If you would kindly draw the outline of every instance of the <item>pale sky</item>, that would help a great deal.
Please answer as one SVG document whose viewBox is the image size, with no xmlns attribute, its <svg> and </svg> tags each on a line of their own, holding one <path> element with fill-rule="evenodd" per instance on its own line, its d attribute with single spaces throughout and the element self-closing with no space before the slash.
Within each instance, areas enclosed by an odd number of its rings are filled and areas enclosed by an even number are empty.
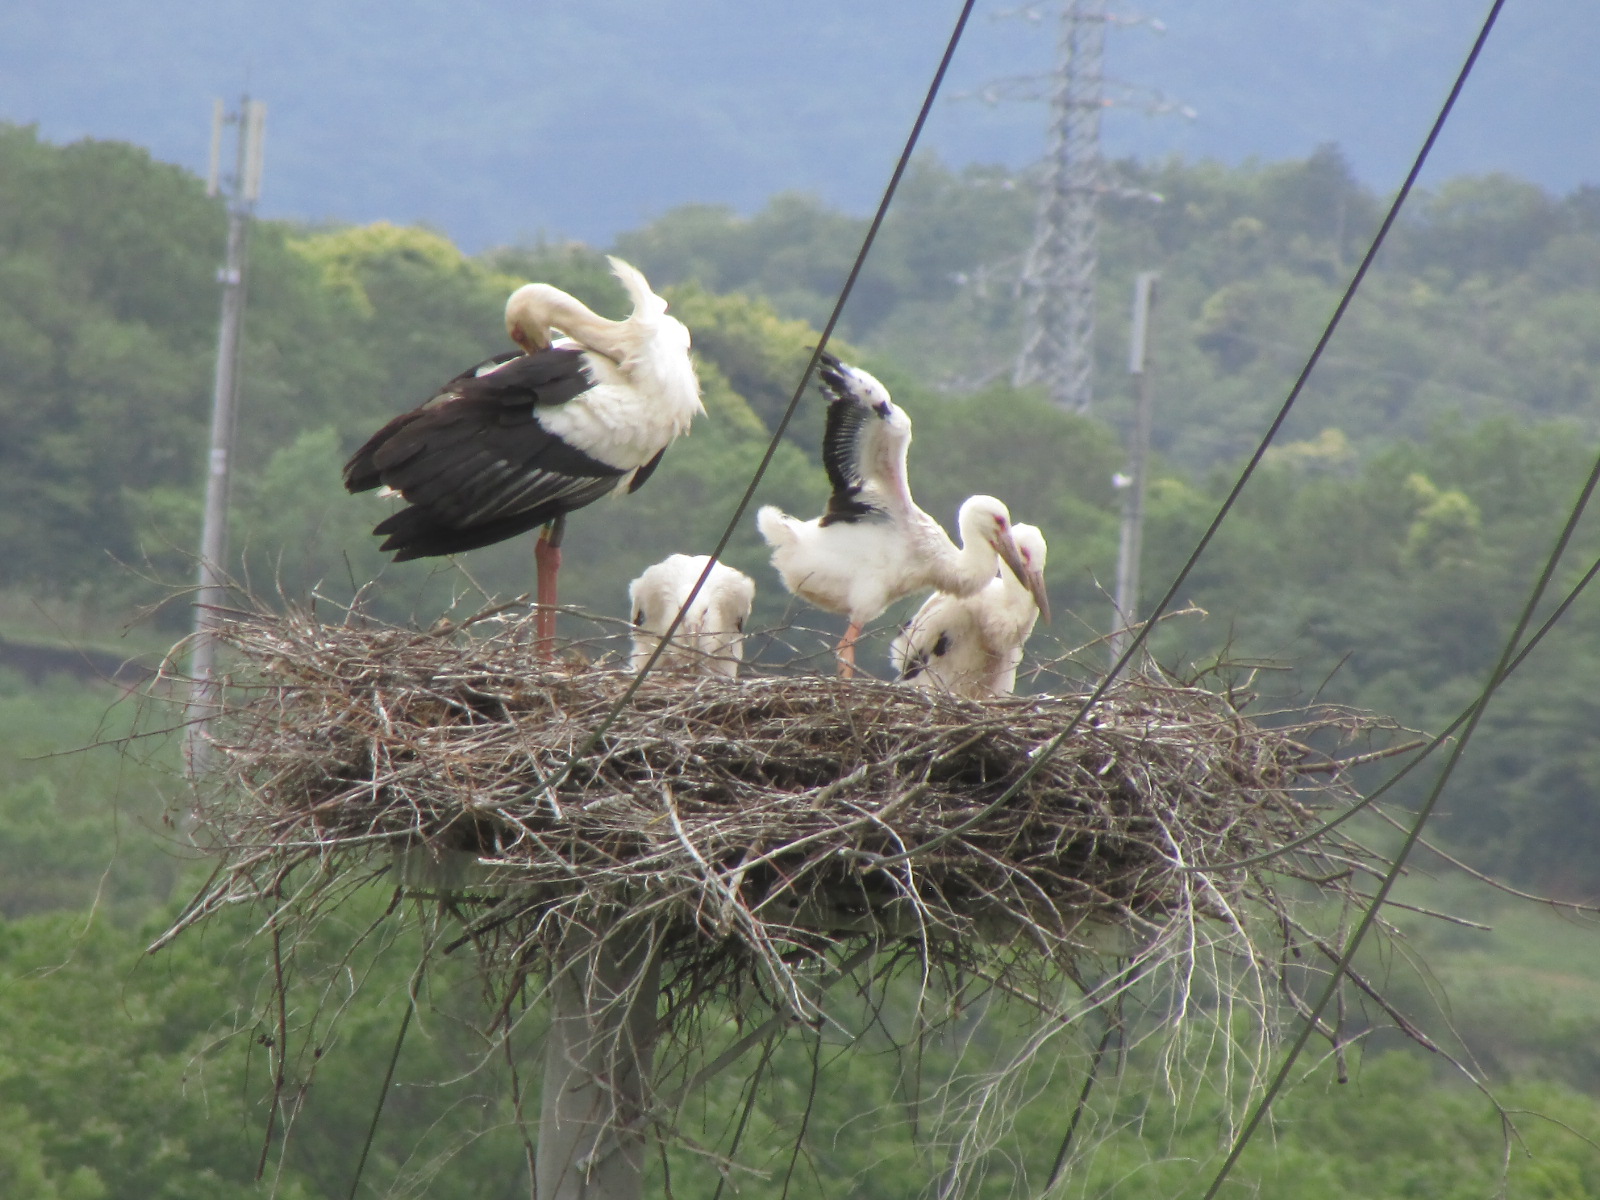
<svg viewBox="0 0 1600 1200">
<path fill-rule="evenodd" d="M 580 6 L 539 0 L 83 0 L 70 4 L 23 0 L 0 7 L 0 119 L 37 124 L 46 139 L 121 138 L 150 147 L 157 157 L 204 171 L 212 97 L 249 91 L 269 104 L 264 214 L 310 220 L 429 222 L 472 249 L 542 233 L 604 242 L 679 203 L 708 200 L 750 211 L 779 190 L 802 189 L 856 213 L 874 203 L 960 6 L 953 0 L 814 0 L 803 7 L 760 0 L 592 0 Z M 1137 11 L 1165 24 L 1116 23 L 1108 37 L 1106 75 L 1136 86 L 1133 104 L 1108 110 L 1103 137 L 1107 155 L 1278 159 L 1308 155 L 1320 142 L 1338 142 L 1365 183 L 1383 193 L 1398 183 L 1489 6 L 1469 0 L 1142 0 Z M 1506 170 L 1560 192 L 1599 179 L 1600 23 L 1590 0 L 1512 0 L 1438 150 L 1429 177 Z M 923 143 L 951 162 L 1029 163 L 1043 154 L 1045 113 L 1041 103 L 986 104 L 972 97 L 996 80 L 1048 68 L 1057 31 L 1052 7 L 1017 14 L 1020 0 L 982 0 Z M 1193 118 L 1144 113 L 1140 95 L 1193 108 Z"/>
</svg>

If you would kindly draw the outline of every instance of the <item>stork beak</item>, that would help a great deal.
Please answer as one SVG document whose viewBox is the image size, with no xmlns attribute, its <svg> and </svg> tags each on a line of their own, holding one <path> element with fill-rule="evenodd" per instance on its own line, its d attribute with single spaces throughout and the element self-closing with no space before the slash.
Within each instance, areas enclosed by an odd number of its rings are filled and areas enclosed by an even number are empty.
<svg viewBox="0 0 1600 1200">
<path fill-rule="evenodd" d="M 995 547 L 1002 560 L 1031 594 L 1043 619 L 1048 623 L 1051 619 L 1045 583 L 1041 572 L 1026 563 L 1008 530 L 996 540 Z"/>
<path fill-rule="evenodd" d="M 510 336 L 527 354 L 534 355 L 549 349 L 552 343 L 547 332 L 533 331 L 522 325 L 518 325 L 509 329 Z"/>
</svg>

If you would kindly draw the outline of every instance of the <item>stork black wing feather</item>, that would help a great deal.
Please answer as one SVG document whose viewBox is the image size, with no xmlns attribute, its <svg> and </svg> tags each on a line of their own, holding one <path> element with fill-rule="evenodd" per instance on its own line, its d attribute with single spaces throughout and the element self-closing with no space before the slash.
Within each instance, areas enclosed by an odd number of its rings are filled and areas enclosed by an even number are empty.
<svg viewBox="0 0 1600 1200">
<path fill-rule="evenodd" d="M 834 492 L 830 497 L 824 513 L 819 519 L 819 526 L 824 527 L 840 523 L 850 524 L 856 522 L 888 519 L 884 509 L 861 498 L 859 486 L 844 492 Z"/>
<path fill-rule="evenodd" d="M 859 442 L 868 421 L 877 419 L 876 414 L 844 393 L 831 400 L 826 416 L 822 453 L 823 462 L 832 488 L 835 493 L 858 489 L 864 481 L 860 468 L 860 453 Z"/>
<path fill-rule="evenodd" d="M 520 350 L 504 352 L 486 359 L 458 374 L 436 392 L 432 399 L 436 399 L 440 396 L 456 392 L 460 385 L 466 381 L 485 374 L 515 359 L 525 356 L 525 352 Z"/>
<path fill-rule="evenodd" d="M 908 681 L 915 678 L 932 665 L 933 659 L 947 654 L 951 646 L 949 630 L 941 630 L 937 638 L 930 648 L 916 649 L 909 647 L 899 677 L 900 681 Z"/>
<path fill-rule="evenodd" d="M 628 488 L 628 494 L 638 491 L 654 472 L 661 462 L 667 447 L 663 446 L 651 459 L 636 470 Z"/>
<path fill-rule="evenodd" d="M 832 400 L 828 409 L 822 450 L 822 458 L 832 489 L 825 512 L 818 523 L 824 527 L 837 523 L 851 523 L 883 516 L 883 510 L 861 497 L 868 483 L 860 471 L 860 442 L 869 421 L 878 419 L 874 412 L 856 402 L 845 393 Z"/>
<path fill-rule="evenodd" d="M 402 490 L 387 474 L 414 454 L 444 443 L 453 435 L 468 438 L 482 433 L 470 419 L 456 423 L 460 402 L 468 398 L 509 410 L 495 418 L 503 427 L 529 423 L 532 409 L 566 402 L 583 393 L 592 384 L 583 366 L 581 350 L 552 349 L 531 355 L 516 350 L 493 356 L 458 374 L 421 405 L 392 419 L 367 440 L 346 463 L 342 477 L 348 491 L 356 493 L 387 485 Z"/>
<path fill-rule="evenodd" d="M 357 493 L 377 488 L 383 484 L 382 468 L 377 465 L 376 456 L 399 432 L 416 419 L 421 410 L 414 410 L 395 417 L 376 432 L 350 457 L 343 470 L 343 481 L 348 492 Z"/>
<path fill-rule="evenodd" d="M 452 553 L 503 540 L 588 504 L 613 489 L 626 471 L 598 460 L 547 430 L 539 420 L 539 410 L 574 400 L 593 386 L 579 349 L 552 349 L 533 354 L 511 353 L 490 359 L 456 377 L 427 403 L 387 423 L 350 460 L 343 473 L 348 490 L 360 492 L 383 484 L 400 492 L 411 505 L 381 522 L 374 531 L 387 537 L 382 549 L 394 551 L 397 560 Z"/>
<path fill-rule="evenodd" d="M 530 410 L 522 423 L 509 427 L 500 424 L 496 405 L 461 398 L 435 410 L 439 415 L 430 421 L 425 414 L 397 436 L 393 449 L 385 448 L 377 457 L 386 484 L 400 492 L 412 504 L 435 510 L 440 516 L 465 525 L 515 507 L 536 507 L 566 495 L 587 492 L 587 483 L 603 480 L 609 491 L 626 472 L 599 461 L 544 429 Z"/>
<path fill-rule="evenodd" d="M 587 482 L 581 491 L 548 505 L 521 510 L 511 515 L 463 528 L 441 519 L 435 511 L 412 506 L 395 513 L 375 527 L 374 533 L 386 537 L 379 549 L 393 553 L 395 562 L 458 553 L 490 545 L 534 529 L 562 514 L 585 506 L 615 488 L 615 479 L 596 479 Z"/>
<path fill-rule="evenodd" d="M 583 359 L 584 351 L 570 348 L 552 348 L 532 354 L 514 354 L 504 357 L 497 366 L 492 359 L 452 382 L 452 390 L 468 399 L 485 400 L 508 406 L 532 405 L 536 407 L 550 406 L 568 402 L 589 389 L 594 382 L 587 372 Z"/>
<path fill-rule="evenodd" d="M 832 355 L 821 355 L 820 386 L 830 402 L 826 417 L 822 449 L 822 459 L 831 487 L 831 493 L 826 510 L 820 521 L 821 526 L 880 518 L 885 515 L 883 509 L 862 497 L 868 483 L 861 469 L 862 439 L 870 433 L 870 422 L 880 419 L 880 414 L 858 396 L 844 373 L 843 364 Z"/>
</svg>

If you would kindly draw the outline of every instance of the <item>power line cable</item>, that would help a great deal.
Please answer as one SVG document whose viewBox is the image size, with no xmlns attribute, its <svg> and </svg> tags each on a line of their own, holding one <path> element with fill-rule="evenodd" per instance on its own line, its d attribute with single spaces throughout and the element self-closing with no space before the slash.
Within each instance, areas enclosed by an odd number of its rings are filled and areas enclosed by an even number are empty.
<svg viewBox="0 0 1600 1200">
<path fill-rule="evenodd" d="M 1215 515 L 1173 581 L 1116 662 L 1058 734 L 1038 751 L 1027 769 L 998 798 L 971 817 L 913 849 L 875 861 L 879 867 L 900 863 L 947 843 L 1010 803 L 1065 743 L 1143 645 L 1229 514 L 1292 410 L 1392 228 L 1450 114 L 1505 1 L 1495 1 L 1428 134 L 1361 262 L 1278 412 Z"/>
<path fill-rule="evenodd" d="M 589 754 L 624 709 L 654 667 L 734 535 L 787 430 L 851 294 L 917 144 L 977 0 L 965 0 L 909 134 L 839 294 L 798 383 L 749 482 L 698 579 L 637 676 L 569 760 L 565 768 L 544 787 L 553 807 L 556 803 L 555 793 L 577 762 Z"/>
<path fill-rule="evenodd" d="M 406 1004 L 368 1128 L 361 1148 L 347 1195 L 349 1200 L 355 1200 L 369 1154 L 374 1143 L 383 1110 L 393 1084 L 393 1080 L 413 1015 L 420 1001 L 418 995 L 429 959 L 425 952 L 407 987 Z"/>
<path fill-rule="evenodd" d="M 1373 805 L 1378 798 L 1390 790 L 1417 768 L 1457 730 L 1469 720 L 1478 706 L 1475 699 L 1442 730 L 1419 749 L 1413 758 L 1382 783 L 1329 821 L 1270 851 L 1251 857 L 1199 866 L 1185 865 L 1174 868 L 1183 872 L 1232 870 L 1261 864 L 1317 840 Z M 1600 572 L 1600 559 L 1596 559 L 1536 631 L 1529 637 L 1507 667 L 1505 677 L 1515 672 L 1566 613 Z"/>
<path fill-rule="evenodd" d="M 1315 1005 L 1304 1016 L 1302 1028 L 1258 1104 L 1243 1127 L 1202 1200 L 1213 1199 L 1284 1086 L 1292 1068 L 1339 988 L 1354 956 L 1370 930 L 1463 755 L 1493 695 L 1507 675 L 1519 644 L 1600 479 L 1600 458 L 1597 458 L 1537 581 L 1461 733 L 1382 880 L 1331 971 L 1329 981 Z M 1496 0 L 1496 11 L 1504 0 Z"/>
<path fill-rule="evenodd" d="M 1061 732 L 1041 749 L 1028 769 L 998 799 L 977 814 L 916 849 L 880 861 L 880 867 L 921 854 L 958 836 L 1010 801 L 1062 745 L 1143 646 L 1151 630 L 1170 605 L 1231 511 L 1297 402 L 1410 195 L 1503 7 L 1504 0 L 1495 1 L 1425 140 L 1372 241 L 1274 419 L 1178 574 L 1121 656 Z M 904 148 L 838 298 L 792 396 L 757 467 L 706 566 L 649 660 L 557 779 L 548 784 L 551 796 L 574 764 L 595 746 L 655 665 L 685 613 L 729 543 L 776 451 L 851 293 L 913 151 L 975 2 L 966 0 Z M 1384 882 L 1365 913 L 1324 994 L 1271 1087 L 1234 1146 L 1205 1200 L 1211 1200 L 1275 1097 L 1385 899 L 1484 710 L 1489 698 L 1510 670 L 1517 646 L 1600 473 L 1599 462 L 1485 690 L 1473 707 L 1468 724 Z M 1554 616 L 1515 660 L 1519 662 L 1554 621 Z"/>
</svg>

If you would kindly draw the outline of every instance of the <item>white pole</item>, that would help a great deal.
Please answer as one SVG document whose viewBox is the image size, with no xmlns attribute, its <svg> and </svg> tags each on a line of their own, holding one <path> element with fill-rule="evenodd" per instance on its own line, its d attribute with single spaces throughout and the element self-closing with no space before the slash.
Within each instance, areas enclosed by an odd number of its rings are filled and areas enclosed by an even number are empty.
<svg viewBox="0 0 1600 1200">
<path fill-rule="evenodd" d="M 1123 491 L 1123 512 L 1115 597 L 1114 625 L 1108 652 L 1112 666 L 1120 659 L 1130 638 L 1128 627 L 1138 620 L 1140 565 L 1146 489 L 1146 463 L 1150 438 L 1150 391 L 1147 364 L 1147 349 L 1150 315 L 1155 296 L 1156 272 L 1142 272 L 1135 279 L 1128 368 L 1136 383 L 1136 415 L 1127 475 L 1119 475 L 1115 481 Z"/>
<path fill-rule="evenodd" d="M 563 946 L 567 960 L 559 966 L 550 986 L 551 1021 L 546 1040 L 540 1125 L 535 1167 L 535 1200 L 641 1200 L 660 978 L 659 951 L 649 930 L 628 930 L 631 940 L 624 946 L 610 930 L 592 935 L 585 943 Z"/>
<path fill-rule="evenodd" d="M 238 372 L 244 310 L 249 222 L 259 195 L 265 104 L 245 98 L 236 118 L 224 118 L 219 101 L 213 128 L 213 154 L 220 147 L 221 125 L 227 119 L 238 125 L 236 170 L 231 182 L 225 265 L 217 277 L 222 285 L 222 305 L 214 376 L 213 403 L 198 574 L 196 612 L 189 672 L 192 681 L 185 741 L 185 763 L 192 776 L 204 770 L 207 747 L 203 724 L 216 710 L 214 626 L 226 596 L 227 523 L 238 388 Z"/>
</svg>

